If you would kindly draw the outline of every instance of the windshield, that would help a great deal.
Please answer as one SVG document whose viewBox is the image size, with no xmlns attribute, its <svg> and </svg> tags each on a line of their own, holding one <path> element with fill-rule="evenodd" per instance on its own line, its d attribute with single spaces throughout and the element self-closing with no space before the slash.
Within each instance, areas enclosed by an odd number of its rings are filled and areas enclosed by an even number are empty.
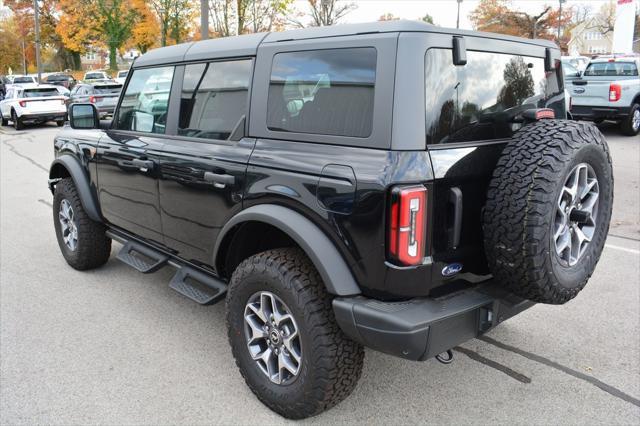
<svg viewBox="0 0 640 426">
<path fill-rule="evenodd" d="M 24 90 L 23 98 L 45 97 L 58 96 L 60 95 L 57 89 L 49 88 L 40 88 L 36 89 L 28 89 Z"/>
<path fill-rule="evenodd" d="M 118 73 L 118 77 L 120 78 L 124 78 L 128 75 L 128 71 L 121 71 Z"/>
<path fill-rule="evenodd" d="M 586 69 L 584 75 L 587 76 L 638 76 L 638 70 L 636 64 L 633 62 L 599 62 L 597 63 L 591 63 Z"/>
<path fill-rule="evenodd" d="M 29 77 L 16 77 L 13 82 L 14 84 L 21 83 L 30 83 L 34 82 L 33 78 Z"/>
<path fill-rule="evenodd" d="M 47 81 L 64 81 L 68 79 L 68 77 L 64 75 L 52 75 L 48 77 L 47 76 Z"/>
<path fill-rule="evenodd" d="M 122 85 L 117 84 L 119 85 L 106 85 L 94 86 L 94 89 L 95 93 L 100 94 L 116 94 L 120 92 L 122 88 Z"/>
<path fill-rule="evenodd" d="M 85 75 L 85 79 L 101 79 L 105 78 L 105 77 L 104 73 L 88 73 Z"/>
</svg>

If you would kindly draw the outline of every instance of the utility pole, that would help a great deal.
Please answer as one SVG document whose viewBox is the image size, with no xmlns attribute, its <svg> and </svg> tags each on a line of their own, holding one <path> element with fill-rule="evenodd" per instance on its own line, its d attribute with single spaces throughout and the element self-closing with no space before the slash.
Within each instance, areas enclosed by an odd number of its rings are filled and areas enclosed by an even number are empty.
<svg viewBox="0 0 640 426">
<path fill-rule="evenodd" d="M 560 42 L 561 37 L 562 11 L 562 7 L 563 3 L 567 0 L 559 0 L 559 12 L 558 21 L 557 38 L 559 44 Z"/>
<path fill-rule="evenodd" d="M 25 38 L 23 35 L 21 38 L 22 51 L 23 61 L 23 75 L 26 75 L 27 73 L 26 51 L 25 46 Z"/>
<path fill-rule="evenodd" d="M 37 71 L 37 80 L 39 84 L 41 81 L 41 74 L 42 72 L 40 56 L 40 28 L 39 17 L 38 4 L 38 0 L 33 0 L 34 9 L 35 25 L 35 48 Z"/>
<path fill-rule="evenodd" d="M 457 0 L 457 15 L 456 28 L 459 29 L 460 13 L 460 5 L 462 2 L 462 0 Z"/>
<path fill-rule="evenodd" d="M 201 39 L 204 40 L 208 39 L 209 31 L 209 19 L 208 21 L 209 13 L 209 7 L 208 0 L 200 0 L 201 18 Z"/>
</svg>

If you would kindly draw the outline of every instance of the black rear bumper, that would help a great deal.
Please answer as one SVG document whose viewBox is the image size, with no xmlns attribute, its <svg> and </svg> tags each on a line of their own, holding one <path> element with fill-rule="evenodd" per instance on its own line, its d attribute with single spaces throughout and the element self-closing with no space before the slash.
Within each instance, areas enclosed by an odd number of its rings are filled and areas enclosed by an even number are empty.
<svg viewBox="0 0 640 426">
<path fill-rule="evenodd" d="M 420 298 L 399 302 L 384 302 L 359 296 L 350 298 L 337 298 L 332 301 L 337 321 L 344 332 L 351 338 L 370 348 L 410 360 L 426 360 L 459 344 L 483 334 L 505 320 L 532 306 L 533 302 L 520 298 L 497 287 L 489 281 L 481 286 L 436 299 L 430 298 Z"/>
<path fill-rule="evenodd" d="M 615 120 L 622 119 L 628 116 L 630 111 L 630 107 L 603 107 L 585 106 L 573 105 L 570 111 L 571 115 L 576 119 L 596 120 L 599 119 L 610 119 Z"/>
<path fill-rule="evenodd" d="M 66 118 L 66 113 L 62 112 L 52 113 L 28 114 L 24 114 L 18 118 L 23 123 L 40 123 L 50 121 L 64 121 Z"/>
</svg>

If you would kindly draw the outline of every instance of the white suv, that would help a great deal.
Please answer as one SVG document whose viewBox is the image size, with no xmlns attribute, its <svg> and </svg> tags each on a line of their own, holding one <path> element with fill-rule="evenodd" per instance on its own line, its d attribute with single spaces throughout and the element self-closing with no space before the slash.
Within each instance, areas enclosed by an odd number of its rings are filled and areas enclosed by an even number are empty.
<svg viewBox="0 0 640 426">
<path fill-rule="evenodd" d="M 43 123 L 49 121 L 55 121 L 58 126 L 63 126 L 66 118 L 66 107 L 64 97 L 60 95 L 57 87 L 53 85 L 45 85 L 30 84 L 21 86 L 13 86 L 8 89 L 5 99 L 0 102 L 0 117 L 2 126 L 7 126 L 11 120 L 16 130 L 22 130 L 25 124 L 30 123 Z"/>
</svg>

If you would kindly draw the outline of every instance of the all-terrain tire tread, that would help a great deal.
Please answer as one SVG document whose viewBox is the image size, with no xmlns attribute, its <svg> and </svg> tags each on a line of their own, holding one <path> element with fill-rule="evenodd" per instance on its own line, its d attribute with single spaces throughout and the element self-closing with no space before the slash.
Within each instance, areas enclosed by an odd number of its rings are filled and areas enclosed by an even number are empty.
<svg viewBox="0 0 640 426">
<path fill-rule="evenodd" d="M 246 276 L 254 274 L 276 274 L 295 297 L 305 316 L 304 323 L 309 324 L 310 328 L 303 331 L 313 336 L 313 348 L 306 348 L 303 356 L 313 356 L 312 365 L 316 373 L 316 379 L 311 394 L 294 404 L 290 401 L 273 402 L 263 398 L 261 391 L 253 387 L 239 361 L 239 356 L 235 354 L 236 363 L 243 377 L 253 392 L 262 402 L 273 410 L 288 418 L 299 419 L 315 415 L 334 406 L 347 397 L 354 389 L 361 375 L 364 356 L 363 347 L 345 336 L 334 319 L 330 296 L 327 292 L 317 271 L 304 253 L 296 248 L 280 248 L 266 251 L 250 257 L 243 261 L 234 272 L 228 289 L 227 302 L 227 327 L 229 331 L 229 340 L 234 348 L 229 305 Z"/>
<path fill-rule="evenodd" d="M 61 250 L 69 265 L 78 270 L 87 270 L 96 268 L 106 263 L 110 257 L 112 240 L 106 236 L 106 227 L 101 223 L 93 221 L 86 213 L 83 208 L 79 195 L 71 178 L 65 178 L 58 182 L 55 188 L 53 215 L 56 226 L 56 233 Z M 74 217 L 77 225 L 78 233 L 78 244 L 75 253 L 69 253 L 65 246 L 60 233 L 60 229 L 58 225 L 58 216 L 59 206 L 64 197 L 70 202 L 74 211 Z"/>
<path fill-rule="evenodd" d="M 559 178 L 575 150 L 585 144 L 596 144 L 605 152 L 608 164 L 611 169 L 611 158 L 606 141 L 593 123 L 562 120 L 543 120 L 527 126 L 514 135 L 514 140 L 506 146 L 496 166 L 488 190 L 486 203 L 483 214 L 483 230 L 485 238 L 485 250 L 491 271 L 498 282 L 520 296 L 540 303 L 562 304 L 576 296 L 591 275 L 601 253 L 609 226 L 610 211 L 603 211 L 600 220 L 607 223 L 597 231 L 605 236 L 598 239 L 601 245 L 595 248 L 587 276 L 576 287 L 568 288 L 558 284 L 551 274 L 551 270 L 547 229 L 551 228 L 549 209 L 556 206 L 556 190 Z"/>
</svg>

